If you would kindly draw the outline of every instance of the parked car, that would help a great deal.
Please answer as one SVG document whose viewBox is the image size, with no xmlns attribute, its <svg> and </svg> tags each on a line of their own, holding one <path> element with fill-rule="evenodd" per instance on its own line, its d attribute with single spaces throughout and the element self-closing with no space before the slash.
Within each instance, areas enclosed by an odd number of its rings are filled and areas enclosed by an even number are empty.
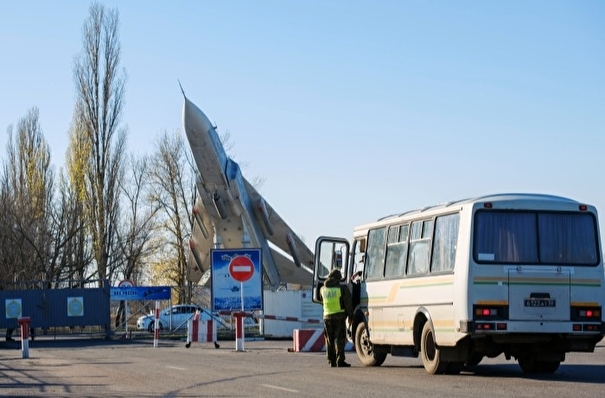
<svg viewBox="0 0 605 398">
<path fill-rule="evenodd" d="M 200 311 L 200 320 L 206 320 L 210 319 L 210 315 L 203 311 L 202 307 L 194 304 L 179 304 L 161 310 L 159 316 L 159 326 L 160 330 L 167 329 L 175 330 L 187 328 L 187 320 L 193 318 L 196 311 Z M 155 317 L 154 313 L 150 313 L 150 314 L 139 317 L 137 321 L 137 329 L 146 330 L 150 332 L 154 332 Z"/>
</svg>

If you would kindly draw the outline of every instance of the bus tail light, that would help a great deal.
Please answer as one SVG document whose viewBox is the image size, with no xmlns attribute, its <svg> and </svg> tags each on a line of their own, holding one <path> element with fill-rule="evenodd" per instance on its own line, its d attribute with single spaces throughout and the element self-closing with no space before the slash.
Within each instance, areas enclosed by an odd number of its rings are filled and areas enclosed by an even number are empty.
<svg viewBox="0 0 605 398">
<path fill-rule="evenodd" d="M 495 323 L 491 322 L 477 322 L 476 321 L 474 330 L 477 331 L 491 331 L 495 330 L 500 331 L 506 331 L 507 329 L 507 323 L 503 322 L 499 322 Z"/>
<path fill-rule="evenodd" d="M 583 326 L 583 330 L 586 331 L 595 332 L 599 332 L 601 329 L 601 325 L 599 324 L 584 324 Z"/>
<path fill-rule="evenodd" d="M 579 332 L 583 331 L 588 332 L 600 332 L 602 327 L 601 324 L 573 324 L 571 329 L 575 332 Z"/>
<path fill-rule="evenodd" d="M 601 321 L 601 307 L 597 306 L 585 307 L 572 306 L 570 312 L 572 321 L 585 321 L 592 322 Z"/>
<path fill-rule="evenodd" d="M 483 322 L 477 322 L 475 325 L 475 330 L 479 331 L 494 330 L 495 328 L 493 323 Z"/>
<path fill-rule="evenodd" d="M 473 305 L 473 318 L 475 321 L 486 320 L 508 320 L 508 305 Z"/>
</svg>

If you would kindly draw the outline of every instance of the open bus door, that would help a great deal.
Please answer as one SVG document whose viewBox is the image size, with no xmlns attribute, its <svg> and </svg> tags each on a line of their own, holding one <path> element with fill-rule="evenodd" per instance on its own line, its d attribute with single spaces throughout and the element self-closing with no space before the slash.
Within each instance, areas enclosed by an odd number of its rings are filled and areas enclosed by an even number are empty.
<svg viewBox="0 0 605 398">
<path fill-rule="evenodd" d="M 343 277 L 341 282 L 345 282 L 349 273 L 349 243 L 346 239 L 340 238 L 322 236 L 317 239 L 315 249 L 313 283 L 313 302 L 318 303 L 322 303 L 320 290 L 328 276 L 329 272 L 333 269 L 339 269 Z"/>
</svg>

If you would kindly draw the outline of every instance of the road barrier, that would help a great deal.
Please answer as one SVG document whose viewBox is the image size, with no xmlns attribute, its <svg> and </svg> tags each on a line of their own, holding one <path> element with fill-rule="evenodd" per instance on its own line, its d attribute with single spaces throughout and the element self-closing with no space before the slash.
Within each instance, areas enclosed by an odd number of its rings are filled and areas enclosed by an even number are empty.
<svg viewBox="0 0 605 398">
<path fill-rule="evenodd" d="M 321 352 L 326 350 L 325 343 L 325 338 L 323 329 L 295 329 L 293 333 L 293 352 Z M 345 351 L 354 351 L 353 342 L 347 341 L 345 345 Z"/>
<path fill-rule="evenodd" d="M 318 319 L 284 316 L 268 315 L 261 313 L 251 313 L 239 311 L 234 312 L 226 311 L 219 311 L 219 315 L 230 315 L 235 317 L 236 323 L 236 351 L 244 351 L 243 318 L 249 317 L 263 319 L 297 322 L 312 323 L 323 325 L 323 319 Z M 297 352 L 302 351 L 320 351 L 325 350 L 325 341 L 322 327 L 316 329 L 294 330 L 294 347 L 293 351 Z"/>
<path fill-rule="evenodd" d="M 216 328 L 217 330 L 216 323 L 212 320 L 200 320 L 200 313 L 196 312 L 193 318 L 187 321 L 187 340 L 186 347 L 189 348 L 192 342 L 214 342 L 216 347 Z"/>
<path fill-rule="evenodd" d="M 30 317 L 21 317 L 17 319 L 20 326 L 21 337 L 22 351 L 22 358 L 29 358 L 29 325 L 31 320 Z"/>
<path fill-rule="evenodd" d="M 154 342 L 153 344 L 154 348 L 158 348 L 160 325 L 159 319 L 160 317 L 159 313 L 160 311 L 160 302 L 156 300 L 155 304 L 154 319 Z"/>
</svg>

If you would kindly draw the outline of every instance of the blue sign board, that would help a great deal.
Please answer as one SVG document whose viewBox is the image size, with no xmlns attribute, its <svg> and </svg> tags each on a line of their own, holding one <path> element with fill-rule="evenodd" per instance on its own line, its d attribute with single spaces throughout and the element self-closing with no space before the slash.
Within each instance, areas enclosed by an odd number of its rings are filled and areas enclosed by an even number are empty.
<svg viewBox="0 0 605 398">
<path fill-rule="evenodd" d="M 110 299 L 113 300 L 168 300 L 171 298 L 171 286 L 161 286 L 141 287 L 130 286 L 132 287 L 110 287 Z"/>
<path fill-rule="evenodd" d="M 212 311 L 238 311 L 242 309 L 249 311 L 262 310 L 262 283 L 261 260 L 261 250 L 257 248 L 244 248 L 240 249 L 211 249 Z"/>
</svg>

